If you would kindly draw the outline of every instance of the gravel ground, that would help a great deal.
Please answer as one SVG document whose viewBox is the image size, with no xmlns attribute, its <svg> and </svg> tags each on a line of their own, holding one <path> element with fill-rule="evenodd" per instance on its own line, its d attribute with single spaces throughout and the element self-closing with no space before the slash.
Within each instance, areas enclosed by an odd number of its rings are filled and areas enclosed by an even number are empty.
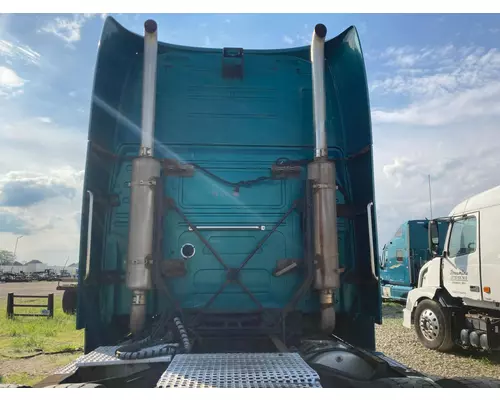
<svg viewBox="0 0 500 400">
<path fill-rule="evenodd" d="M 402 325 L 402 312 L 403 306 L 389 303 L 383 305 L 383 325 L 376 325 L 376 338 L 377 350 L 398 361 L 416 370 L 429 375 L 435 375 L 445 377 L 479 377 L 500 379 L 500 355 L 488 356 L 484 354 L 458 351 L 446 354 L 426 349 L 418 340 L 415 331 L 406 329 Z"/>
</svg>

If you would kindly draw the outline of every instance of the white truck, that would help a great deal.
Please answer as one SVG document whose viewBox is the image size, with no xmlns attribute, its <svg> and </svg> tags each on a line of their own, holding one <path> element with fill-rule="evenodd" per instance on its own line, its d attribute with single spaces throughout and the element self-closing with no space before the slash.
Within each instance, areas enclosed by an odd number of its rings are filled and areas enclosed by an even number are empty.
<svg viewBox="0 0 500 400">
<path fill-rule="evenodd" d="M 429 225 L 429 244 L 435 257 L 425 264 L 420 271 L 417 287 L 409 292 L 404 313 L 403 325 L 407 328 L 414 328 L 421 343 L 427 348 L 444 352 L 458 346 L 467 349 L 480 349 L 488 351 L 500 350 L 500 185 L 474 196 L 458 204 L 447 217 L 431 221 Z M 449 222 L 442 254 L 435 253 L 439 243 L 438 220 L 448 220 Z"/>
</svg>

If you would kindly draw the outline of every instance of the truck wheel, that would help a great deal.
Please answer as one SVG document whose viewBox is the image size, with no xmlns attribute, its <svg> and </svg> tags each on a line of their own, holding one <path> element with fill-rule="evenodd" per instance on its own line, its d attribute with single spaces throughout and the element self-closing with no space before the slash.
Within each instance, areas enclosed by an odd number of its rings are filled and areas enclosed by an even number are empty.
<svg viewBox="0 0 500 400">
<path fill-rule="evenodd" d="M 439 388 L 440 386 L 436 383 L 430 380 L 421 378 L 386 378 L 378 379 L 370 383 L 370 387 L 387 388 Z"/>
<path fill-rule="evenodd" d="M 414 317 L 414 325 L 419 341 L 426 347 L 432 350 L 436 350 L 442 352 L 446 352 L 452 349 L 454 346 L 451 329 L 451 319 L 447 309 L 443 309 L 437 302 L 427 299 L 419 303 L 416 309 Z"/>
<path fill-rule="evenodd" d="M 68 314 L 72 315 L 76 312 L 77 300 L 77 294 L 76 290 L 71 288 L 72 289 L 66 289 L 64 292 L 62 300 L 62 306 L 64 314 Z"/>
<path fill-rule="evenodd" d="M 462 378 L 456 377 L 454 378 L 445 378 L 437 380 L 436 382 L 440 387 L 445 388 L 500 388 L 500 380 L 494 379 L 484 379 Z"/>
</svg>

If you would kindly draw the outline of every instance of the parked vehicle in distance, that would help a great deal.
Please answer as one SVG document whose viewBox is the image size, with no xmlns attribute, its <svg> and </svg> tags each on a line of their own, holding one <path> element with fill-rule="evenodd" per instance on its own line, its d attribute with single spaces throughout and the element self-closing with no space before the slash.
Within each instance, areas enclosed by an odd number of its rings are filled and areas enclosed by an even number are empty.
<svg viewBox="0 0 500 400">
<path fill-rule="evenodd" d="M 66 278 L 71 278 L 71 275 L 69 271 L 65 270 L 61 270 L 57 275 L 58 280 L 59 279 Z"/>
<path fill-rule="evenodd" d="M 4 271 L 2 274 L 2 280 L 5 282 L 29 282 L 31 279 L 29 275 L 22 272 L 17 273 L 7 272 Z"/>
<path fill-rule="evenodd" d="M 380 278 L 382 289 L 382 298 L 386 300 L 405 302 L 409 291 L 417 285 L 419 273 L 422 266 L 432 258 L 431 252 L 428 245 L 428 232 L 429 220 L 424 219 L 422 220 L 410 220 L 401 224 L 391 240 L 384 245 L 382 252 L 380 263 Z M 441 236 L 441 243 L 443 243 L 447 225 L 447 221 L 439 221 Z"/>
<path fill-rule="evenodd" d="M 404 327 L 414 328 L 421 343 L 428 348 L 441 351 L 449 351 L 455 346 L 493 351 L 500 351 L 500 245 L 498 231 L 500 224 L 500 185 L 491 189 L 473 196 L 457 205 L 450 213 L 448 217 L 430 221 L 429 230 L 429 246 L 435 257 L 426 263 L 420 271 L 417 287 L 409 292 L 404 313 Z M 441 221 L 448 222 L 444 242 L 442 241 Z"/>
</svg>

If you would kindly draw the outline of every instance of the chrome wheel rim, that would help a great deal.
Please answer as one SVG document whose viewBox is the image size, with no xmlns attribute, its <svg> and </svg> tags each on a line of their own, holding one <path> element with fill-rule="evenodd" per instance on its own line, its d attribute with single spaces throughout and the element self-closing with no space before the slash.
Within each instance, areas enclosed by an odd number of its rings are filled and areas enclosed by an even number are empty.
<svg viewBox="0 0 500 400">
<path fill-rule="evenodd" d="M 420 329 L 423 335 L 427 340 L 432 341 L 438 338 L 440 328 L 438 319 L 436 315 L 432 310 L 427 309 L 422 312 L 420 316 L 419 323 Z"/>
</svg>

